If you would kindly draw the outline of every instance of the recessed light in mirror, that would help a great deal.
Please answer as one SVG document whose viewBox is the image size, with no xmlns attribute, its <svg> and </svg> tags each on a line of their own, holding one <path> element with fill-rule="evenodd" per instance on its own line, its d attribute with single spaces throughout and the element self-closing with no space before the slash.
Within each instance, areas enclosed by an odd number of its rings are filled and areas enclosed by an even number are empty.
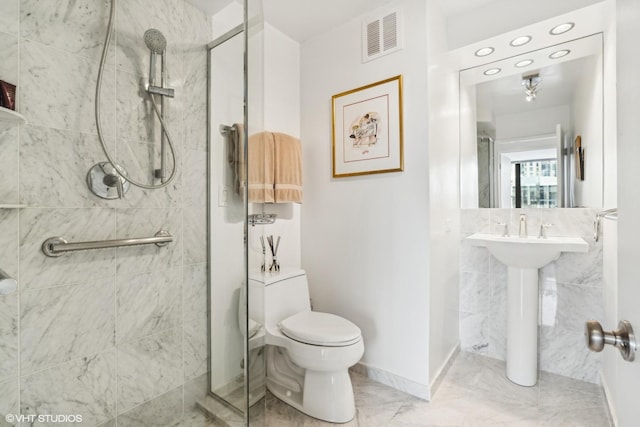
<svg viewBox="0 0 640 427">
<path fill-rule="evenodd" d="M 517 62 L 515 65 L 515 67 L 520 68 L 525 67 L 532 64 L 534 61 L 531 59 L 528 59 Z"/>
<path fill-rule="evenodd" d="M 564 23 L 556 26 L 550 30 L 550 34 L 555 35 L 559 35 L 567 32 L 573 28 L 575 24 L 571 22 L 567 22 L 569 23 Z"/>
<path fill-rule="evenodd" d="M 475 55 L 479 57 L 483 57 L 489 55 L 494 52 L 494 48 L 490 47 L 485 47 L 480 49 L 475 52 Z"/>
<path fill-rule="evenodd" d="M 528 43 L 532 40 L 532 37 L 527 35 L 528 36 L 521 36 L 514 39 L 510 42 L 510 46 L 517 47 L 522 46 Z"/>
<path fill-rule="evenodd" d="M 554 59 L 563 58 L 561 57 L 567 56 L 570 52 L 570 50 L 566 50 L 566 49 L 564 50 L 556 51 L 549 55 L 549 58 Z"/>
<path fill-rule="evenodd" d="M 502 70 L 499 68 L 492 68 L 487 70 L 482 74 L 489 76 L 497 74 Z"/>
</svg>

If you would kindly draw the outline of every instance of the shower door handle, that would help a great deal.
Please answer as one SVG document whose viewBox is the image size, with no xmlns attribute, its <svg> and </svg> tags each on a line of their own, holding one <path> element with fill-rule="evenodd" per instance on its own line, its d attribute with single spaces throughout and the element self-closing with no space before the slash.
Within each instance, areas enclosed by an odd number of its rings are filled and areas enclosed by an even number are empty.
<svg viewBox="0 0 640 427">
<path fill-rule="evenodd" d="M 635 337 L 631 323 L 625 320 L 619 322 L 618 329 L 610 332 L 604 331 L 600 323 L 594 320 L 586 321 L 585 330 L 587 345 L 591 351 L 598 352 L 602 351 L 606 345 L 611 345 L 618 348 L 624 360 L 631 362 L 635 359 L 636 345 Z"/>
</svg>

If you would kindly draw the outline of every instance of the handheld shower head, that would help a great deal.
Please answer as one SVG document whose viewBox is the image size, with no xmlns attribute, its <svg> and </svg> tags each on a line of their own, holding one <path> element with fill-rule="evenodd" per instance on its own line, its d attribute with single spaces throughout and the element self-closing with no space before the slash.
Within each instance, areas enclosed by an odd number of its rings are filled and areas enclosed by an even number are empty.
<svg viewBox="0 0 640 427">
<path fill-rule="evenodd" d="M 166 39 L 160 31 L 156 29 L 148 29 L 144 34 L 144 40 L 147 47 L 153 52 L 157 54 L 163 54 L 166 48 L 167 43 Z"/>
<path fill-rule="evenodd" d="M 157 55 L 164 55 L 167 43 L 166 39 L 160 31 L 156 29 L 148 29 L 144 34 L 144 41 L 147 47 L 150 51 L 149 86 L 155 86 L 156 66 Z"/>
</svg>

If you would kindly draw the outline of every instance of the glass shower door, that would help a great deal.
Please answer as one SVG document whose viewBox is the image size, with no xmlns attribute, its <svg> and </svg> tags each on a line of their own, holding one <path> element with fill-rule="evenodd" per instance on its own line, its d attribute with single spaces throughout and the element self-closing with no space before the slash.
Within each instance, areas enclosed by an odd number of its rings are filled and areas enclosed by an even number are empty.
<svg viewBox="0 0 640 427">
<path fill-rule="evenodd" d="M 265 391 L 263 345 L 254 339 L 261 322 L 255 320 L 254 311 L 261 306 L 260 295 L 252 292 L 247 282 L 248 258 L 247 240 L 250 227 L 247 222 L 248 210 L 246 180 L 248 165 L 246 151 L 248 135 L 262 130 L 262 35 L 261 0 L 242 5 L 232 1 L 212 19 L 215 30 L 217 23 L 228 26 L 230 21 L 240 23 L 215 39 L 209 46 L 209 255 L 210 369 L 210 401 L 215 402 L 215 408 L 209 410 L 229 424 L 261 425 Z"/>
</svg>

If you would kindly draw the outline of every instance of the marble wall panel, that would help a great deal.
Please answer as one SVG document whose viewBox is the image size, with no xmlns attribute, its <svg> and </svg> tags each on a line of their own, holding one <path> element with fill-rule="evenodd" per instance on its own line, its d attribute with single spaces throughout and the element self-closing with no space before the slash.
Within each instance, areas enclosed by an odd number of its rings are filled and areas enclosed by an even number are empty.
<svg viewBox="0 0 640 427">
<path fill-rule="evenodd" d="M 183 311 L 185 322 L 199 319 L 203 316 L 207 316 L 208 302 L 207 304 L 208 294 L 208 288 L 207 267 L 206 263 L 188 265 L 184 267 L 183 291 L 184 307 Z"/>
<path fill-rule="evenodd" d="M 24 377 L 22 381 L 21 404 L 21 412 L 26 415 L 34 414 L 65 415 L 81 415 L 83 425 L 96 425 L 115 417 L 115 396 L 116 372 L 115 351 L 111 350 L 105 353 L 84 357 L 65 364 Z M 61 423 L 43 423 L 37 425 L 59 425 Z"/>
<path fill-rule="evenodd" d="M 553 328 L 544 326 L 540 328 L 539 353 L 539 364 L 540 370 L 553 373 L 572 378 L 594 383 L 599 383 L 599 374 L 601 370 L 601 354 L 590 352 L 585 344 L 584 331 L 568 331 L 557 327 Z"/>
<path fill-rule="evenodd" d="M 169 426 L 173 425 L 183 416 L 183 387 L 181 386 L 150 401 L 140 405 L 122 414 L 118 418 L 118 427 L 142 427 Z"/>
<path fill-rule="evenodd" d="M 22 39 L 20 47 L 21 57 L 21 81 L 20 90 L 21 110 L 30 124 L 96 134 L 94 104 L 98 66 L 97 62 L 79 56 L 56 50 L 37 42 Z M 102 120 L 104 131 L 107 136 L 113 136 L 115 92 L 115 85 L 112 67 L 106 66 L 101 94 Z"/>
<path fill-rule="evenodd" d="M 2 7 L 3 5 L 3 12 L 0 16 L 0 27 L 3 32 L 17 36 L 19 33 L 19 22 L 20 0 L 3 0 Z"/>
<path fill-rule="evenodd" d="M 0 381 L 4 381 L 15 376 L 18 370 L 19 352 L 19 331 L 18 327 L 19 323 L 19 301 L 18 292 L 8 295 L 0 296 Z"/>
<path fill-rule="evenodd" d="M 115 322 L 114 313 L 115 295 L 114 278 L 108 278 L 81 284 L 23 292 L 21 302 L 21 372 L 24 374 L 56 365 L 86 355 L 98 353 L 112 347 L 115 341 Z"/>
<path fill-rule="evenodd" d="M 207 73 L 207 56 L 210 53 L 202 50 L 202 45 L 196 45 L 185 51 L 185 79 L 184 90 L 185 94 L 184 109 L 185 149 L 194 150 L 204 152 L 207 150 L 207 130 L 200 124 L 206 122 L 207 118 L 207 87 L 206 83 Z M 219 122 L 212 125 L 217 126 Z"/>
<path fill-rule="evenodd" d="M 199 319 L 184 323 L 184 376 L 186 381 L 194 379 L 208 372 L 209 358 L 209 350 L 207 332 L 207 315 L 201 315 Z"/>
<path fill-rule="evenodd" d="M 39 0 L 21 0 L 20 9 L 20 35 L 25 39 L 37 41 L 51 47 L 80 56 L 96 59 L 100 57 L 109 19 L 110 2 L 106 0 L 76 0 L 71 2 L 66 0 L 50 0 L 45 8 Z"/>
<path fill-rule="evenodd" d="M 87 184 L 86 177 L 91 167 L 97 163 L 106 160 L 97 136 L 36 126 L 27 125 L 23 127 L 20 149 L 20 193 L 22 203 L 32 207 L 113 207 L 113 201 L 102 199 L 91 192 Z M 113 140 L 109 147 L 113 151 Z"/>
<path fill-rule="evenodd" d="M 16 415 L 20 414 L 19 395 L 19 382 L 17 377 L 9 380 L 0 381 L 0 426 L 13 426 L 18 424 L 10 423 L 2 424 L 5 420 L 5 416 L 8 414 Z"/>
<path fill-rule="evenodd" d="M 207 208 L 190 208 L 188 207 L 184 209 L 184 252 L 185 262 L 191 264 L 207 262 L 207 243 L 206 239 L 202 239 L 202 236 L 206 236 L 207 230 Z"/>
<path fill-rule="evenodd" d="M 181 268 L 175 267 L 156 272 L 142 274 L 129 277 L 118 277 L 117 296 L 117 324 L 118 342 L 124 342 L 181 326 L 182 303 Z"/>
<path fill-rule="evenodd" d="M 488 317 L 486 314 L 472 313 L 460 312 L 460 338 L 461 350 L 481 354 L 487 354 L 489 345 L 488 328 Z"/>
<path fill-rule="evenodd" d="M 180 386 L 183 381 L 182 329 L 174 329 L 120 345 L 118 349 L 118 395 L 117 400 L 119 413 L 125 412 L 144 402 Z"/>
<path fill-rule="evenodd" d="M 585 254 L 579 253 L 563 253 L 555 263 L 557 275 L 557 281 L 560 283 L 599 287 L 603 287 L 602 265 L 603 255 L 601 241 L 597 244 L 591 244 L 589 252 Z"/>
<path fill-rule="evenodd" d="M 0 177 L 0 204 L 17 204 L 19 201 L 19 180 L 18 176 L 19 152 L 19 130 L 17 126 L 0 121 L 0 171 L 2 171 Z"/>
<path fill-rule="evenodd" d="M 18 289 L 20 289 L 19 270 L 19 211 L 14 209 L 0 209 L 0 268 L 12 277 L 18 280 Z"/>
<path fill-rule="evenodd" d="M 184 172 L 183 176 L 184 180 L 183 203 L 185 207 L 195 207 L 206 208 L 207 204 L 207 171 L 208 157 L 206 152 L 190 150 L 186 150 L 184 161 Z"/>
<path fill-rule="evenodd" d="M 19 41 L 17 37 L 4 33 L 0 33 L 0 52 L 2 52 L 2 61 L 0 61 L 0 80 L 2 80 L 18 86 L 19 72 L 18 74 L 19 56 Z M 0 31 L 4 31 L 6 30 L 0 26 Z M 5 12 L 3 2 L 3 15 Z"/>
</svg>

